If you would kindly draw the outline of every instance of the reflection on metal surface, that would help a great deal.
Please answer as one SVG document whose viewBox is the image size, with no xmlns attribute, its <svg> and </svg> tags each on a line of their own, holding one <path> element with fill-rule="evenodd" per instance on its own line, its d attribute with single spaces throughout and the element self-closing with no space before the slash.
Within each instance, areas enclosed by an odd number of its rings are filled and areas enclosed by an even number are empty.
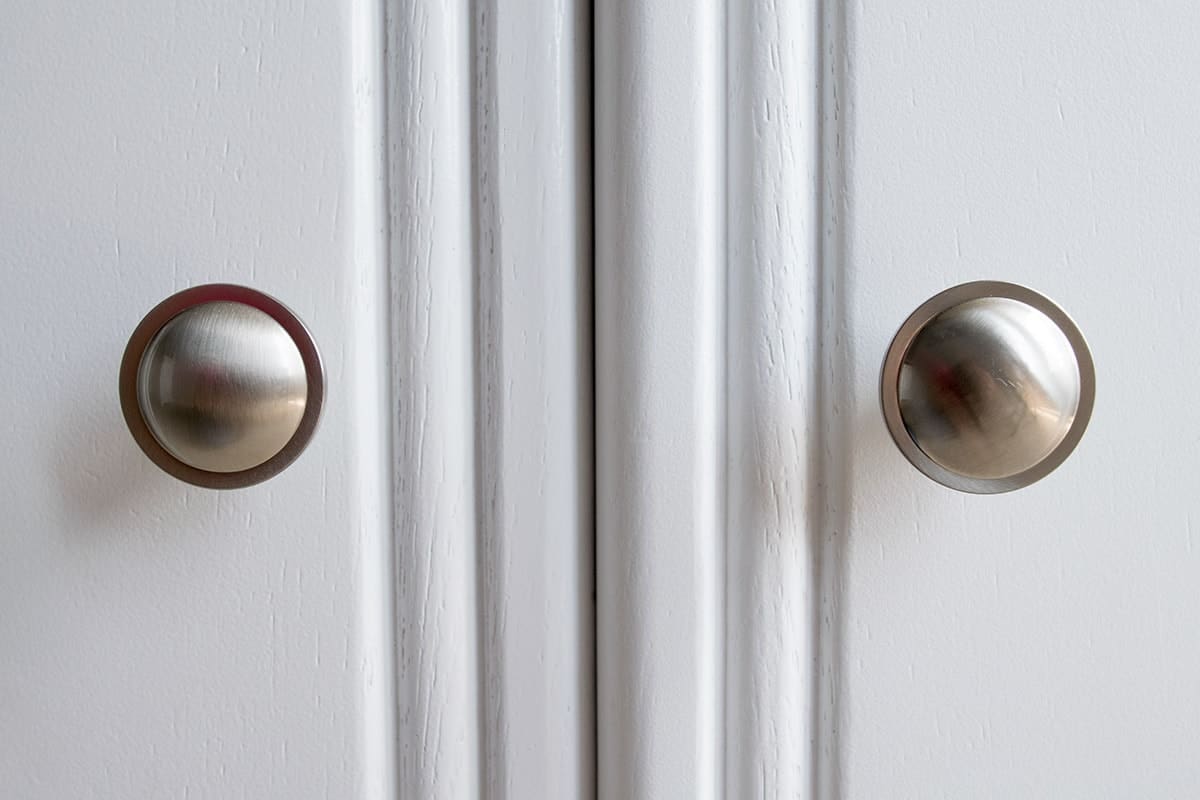
<svg viewBox="0 0 1200 800">
<path fill-rule="evenodd" d="M 131 431 L 144 452 L 165 471 L 190 483 L 213 488 L 236 488 L 255 484 L 279 472 L 299 456 L 315 429 L 323 399 L 323 378 L 319 356 L 307 330 L 291 312 L 268 296 L 239 286 L 213 285 L 193 288 L 165 300 L 146 317 L 131 337 L 121 369 L 122 406 Z"/>
<path fill-rule="evenodd" d="M 240 303 L 220 301 L 195 306 L 177 315 L 164 326 L 144 352 L 139 366 L 138 395 L 140 409 L 155 438 L 175 457 L 199 469 L 227 473 L 250 469 L 268 460 L 285 446 L 299 426 L 308 396 L 304 365 L 299 350 L 283 328 L 264 312 Z"/>
<path fill-rule="evenodd" d="M 1023 287 L 997 282 L 980 282 L 962 285 L 937 295 L 914 312 L 897 333 L 884 363 L 882 387 L 884 414 L 892 436 L 906 457 L 930 478 L 953 488 L 976 493 L 1005 492 L 1034 483 L 1062 463 L 1079 441 L 1090 417 L 1095 385 L 1093 364 L 1084 339 L 1068 316 L 1048 299 Z"/>
</svg>

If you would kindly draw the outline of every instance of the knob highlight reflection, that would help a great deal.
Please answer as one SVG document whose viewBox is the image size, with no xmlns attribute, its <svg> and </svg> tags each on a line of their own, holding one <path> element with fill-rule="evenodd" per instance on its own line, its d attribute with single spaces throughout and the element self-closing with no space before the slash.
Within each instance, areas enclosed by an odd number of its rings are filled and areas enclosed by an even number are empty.
<svg viewBox="0 0 1200 800">
<path fill-rule="evenodd" d="M 893 342 L 883 369 L 882 395 L 885 417 L 895 442 L 914 465 L 934 480 L 956 489 L 978 493 L 1006 492 L 1039 480 L 1059 465 L 1072 451 L 1086 428 L 1094 398 L 1094 369 L 1085 341 L 1070 318 L 1049 300 L 1026 288 L 997 282 L 977 282 L 943 292 L 921 306 L 902 327 Z"/>
<path fill-rule="evenodd" d="M 262 464 L 283 449 L 299 427 L 308 397 L 303 358 L 290 336 L 270 315 L 242 303 L 219 301 L 192 307 L 170 320 L 155 337 L 141 358 L 138 376 L 138 404 L 154 437 L 176 458 L 199 469 L 225 473 L 243 471 Z"/>
<path fill-rule="evenodd" d="M 145 454 L 164 471 L 187 482 L 211 488 L 238 488 L 253 485 L 277 474 L 297 458 L 314 434 L 323 402 L 324 380 L 319 354 L 309 332 L 293 313 L 273 298 L 246 287 L 218 283 L 186 290 L 160 303 L 139 323 L 127 346 L 121 368 L 120 384 L 122 408 L 130 431 Z"/>
</svg>

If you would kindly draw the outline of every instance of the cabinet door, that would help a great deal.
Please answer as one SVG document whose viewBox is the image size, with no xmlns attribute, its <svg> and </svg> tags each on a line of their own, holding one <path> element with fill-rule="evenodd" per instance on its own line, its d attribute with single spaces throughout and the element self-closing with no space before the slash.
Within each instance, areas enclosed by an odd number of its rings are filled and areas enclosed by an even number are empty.
<svg viewBox="0 0 1200 800">
<path fill-rule="evenodd" d="M 379 797 L 389 783 L 390 679 L 388 418 L 383 403 L 386 291 L 367 173 L 379 150 L 351 121 L 371 108 L 355 99 L 356 79 L 377 91 L 370 25 L 336 5 L 150 3 L 6 4 L 0 39 L 0 235 L 4 448 L 0 463 L 4 513 L 0 536 L 0 783 L 10 797 Z M 147 310 L 178 290 L 215 281 L 248 285 L 279 298 L 305 320 L 324 356 L 328 397 L 318 433 L 302 457 L 278 477 L 252 488 L 220 492 L 189 486 L 161 472 L 139 451 L 122 418 L 116 375 L 126 340 Z"/>
<path fill-rule="evenodd" d="M 600 797 L 1010 797 L 1189 796 L 1200 779 L 1194 749 L 1200 738 L 1200 608 L 1192 599 L 1200 570 L 1190 519 L 1200 432 L 1189 407 L 1200 350 L 1192 333 L 1200 240 L 1200 146 L 1194 134 L 1200 99 L 1192 89 L 1200 58 L 1192 40 L 1200 15 L 1189 3 L 733 2 L 678 0 L 598 5 L 596 50 L 598 751 Z M 881 370 L 890 341 L 912 310 L 943 289 L 979 279 L 1016 283 L 1048 295 L 1074 317 L 1094 356 L 1097 390 L 1091 424 L 1076 451 L 1054 472 L 1021 490 L 986 496 L 955 492 L 916 471 L 892 442 L 881 409 Z"/>
<path fill-rule="evenodd" d="M 342 798 L 587 797 L 592 790 L 590 311 L 586 14 L 567 0 L 487 11 L 482 3 L 419 0 L 318 2 L 6 4 L 0 29 L 0 356 L 0 506 L 0 795 L 17 798 Z M 212 282 L 240 284 L 273 295 L 306 322 L 325 360 L 325 405 L 318 432 L 299 460 L 267 482 L 229 492 L 192 487 L 160 471 L 139 451 L 122 418 L 117 376 L 126 341 L 146 312 L 174 292 Z"/>
<path fill-rule="evenodd" d="M 835 780 L 846 797 L 1185 797 L 1200 783 L 1200 607 L 1194 601 L 1200 566 L 1193 542 L 1194 488 L 1200 469 L 1200 426 L 1192 410 L 1200 346 L 1192 332 L 1200 281 L 1195 265 L 1200 246 L 1200 143 L 1194 131 L 1200 99 L 1192 89 L 1200 58 L 1192 36 L 1200 17 L 1192 3 L 1009 3 L 1000 5 L 908 1 L 846 6 L 843 65 L 833 80 L 840 91 L 841 276 L 832 313 L 843 338 L 829 342 L 841 377 L 829 387 L 842 408 L 833 420 L 827 470 L 839 493 L 824 531 L 828 577 L 823 629 L 832 677 L 827 727 Z M 1010 494 L 974 497 L 947 490 L 924 478 L 900 457 L 880 423 L 877 398 L 880 358 L 900 321 L 926 297 L 955 283 L 983 278 L 1011 281 L 1043 291 L 1068 309 L 1091 344 L 1098 377 L 1093 421 L 1076 452 L 1049 478 Z"/>
</svg>

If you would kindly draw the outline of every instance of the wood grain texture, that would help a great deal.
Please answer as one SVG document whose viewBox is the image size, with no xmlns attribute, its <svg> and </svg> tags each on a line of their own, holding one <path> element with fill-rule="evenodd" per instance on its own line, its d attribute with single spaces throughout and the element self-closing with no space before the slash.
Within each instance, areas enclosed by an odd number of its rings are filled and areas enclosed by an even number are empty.
<svg viewBox="0 0 1200 800">
<path fill-rule="evenodd" d="M 1200 234 L 1200 145 L 1196 139 L 1199 8 L 1188 2 L 967 4 L 924 0 L 847 5 L 848 74 L 840 109 L 846 116 L 844 302 L 849 363 L 842 399 L 849 473 L 836 617 L 840 620 L 836 722 L 843 797 L 1189 797 L 1200 783 L 1200 606 L 1195 601 L 1200 562 L 1195 540 L 1195 487 L 1200 468 L 1200 420 L 1195 413 Z M 1009 495 L 976 498 L 940 488 L 912 469 L 890 442 L 878 406 L 878 369 L 891 335 L 915 305 L 947 286 L 985 277 L 1027 284 L 1063 304 L 1090 341 L 1098 373 L 1096 410 L 1079 449 L 1048 479 Z"/>
<path fill-rule="evenodd" d="M 586 104 L 587 21 L 581 5 L 569 0 L 525 4 L 518 10 L 484 0 L 451 3 L 407 0 L 389 5 L 389 109 L 396 482 L 398 681 L 401 796 L 420 797 L 589 797 L 593 787 L 591 442 L 588 133 Z"/>
<path fill-rule="evenodd" d="M 595 62 L 597 514 L 598 792 L 601 798 L 714 797 L 720 794 L 722 766 L 722 591 L 724 575 L 724 111 L 723 4 L 710 0 L 645 3 L 623 1 L 597 4 Z"/>
<path fill-rule="evenodd" d="M 494 798 L 588 798 L 594 795 L 594 678 L 591 360 L 590 16 L 586 4 L 570 0 L 540 0 L 517 5 L 481 0 L 475 4 L 474 174 L 476 197 L 477 330 L 476 335 L 480 566 L 485 797 Z"/>
<path fill-rule="evenodd" d="M 820 550 L 821 496 L 825 485 L 816 469 L 821 441 L 821 244 L 819 80 L 819 4 L 749 0 L 728 3 L 727 53 L 728 129 L 728 296 L 728 415 L 725 666 L 725 796 L 730 798 L 809 797 L 814 787 L 815 637 L 818 585 L 813 567 Z"/>
<path fill-rule="evenodd" d="M 376 40 L 365 22 L 375 5 L 252 1 L 233 5 L 208 2 L 9 5 L 0 32 L 0 117 L 5 138 L 0 154 L 1 347 L 0 500 L 0 794 L 13 798 L 210 797 L 231 798 L 388 797 L 391 751 L 373 745 L 389 739 L 391 670 L 387 595 L 376 590 L 390 544 L 381 361 L 361 358 L 381 348 L 383 259 L 378 257 L 377 169 L 360 170 L 378 156 Z M 243 283 L 275 295 L 306 320 L 323 352 L 330 390 L 322 424 L 308 450 L 287 471 L 259 487 L 223 493 L 189 487 L 163 474 L 143 457 L 122 424 L 115 375 L 126 338 L 146 311 L 176 290 L 213 280 Z"/>
<path fill-rule="evenodd" d="M 388 6 L 388 120 L 392 285 L 392 344 L 394 423 L 398 736 L 400 794 L 405 797 L 455 798 L 480 796 L 480 664 L 478 624 L 474 334 L 474 286 L 471 145 L 471 19 L 469 3 L 411 0 Z"/>
</svg>

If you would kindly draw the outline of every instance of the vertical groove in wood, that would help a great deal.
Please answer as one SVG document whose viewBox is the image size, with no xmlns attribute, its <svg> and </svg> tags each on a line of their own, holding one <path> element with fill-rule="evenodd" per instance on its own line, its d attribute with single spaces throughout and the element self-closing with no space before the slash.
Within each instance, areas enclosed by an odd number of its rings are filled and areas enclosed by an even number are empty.
<svg viewBox="0 0 1200 800">
<path fill-rule="evenodd" d="M 818 1 L 783 4 L 762 0 L 748 0 L 728 5 L 728 315 L 728 495 L 726 647 L 726 797 L 810 797 L 815 782 L 813 756 L 817 586 L 814 578 L 822 484 L 812 461 L 819 445 L 820 305 L 819 80 Z"/>
<path fill-rule="evenodd" d="M 470 129 L 470 15 L 466 0 L 397 0 L 388 6 L 388 125 L 394 429 L 397 602 L 397 677 L 399 786 L 401 797 L 459 798 L 479 796 L 479 689 L 477 662 L 474 410 Z"/>
<path fill-rule="evenodd" d="M 716 0 L 675 0 L 651 3 L 616 0 L 596 7 L 596 304 L 598 743 L 599 795 L 604 798 L 715 797 L 722 791 L 722 671 L 724 440 L 724 6 Z"/>
<path fill-rule="evenodd" d="M 845 287 L 850 256 L 846 239 L 850 223 L 850 202 L 845 173 L 850 129 L 847 90 L 850 85 L 845 1 L 820 0 L 819 69 L 820 137 L 820 348 L 817 415 L 821 426 L 814 466 L 821 478 L 821 495 L 814 510 L 818 534 L 814 561 L 820 600 L 816 612 L 816 676 L 813 750 L 815 797 L 838 798 L 842 796 L 840 740 L 841 732 L 838 703 L 844 609 L 841 596 L 851 491 L 849 455 L 852 445 L 852 409 L 846 406 L 852 396 L 855 361 Z"/>
<path fill-rule="evenodd" d="M 494 0 L 472 0 L 472 162 L 474 274 L 475 354 L 475 450 L 478 475 L 477 502 L 479 554 L 477 569 L 481 697 L 480 741 L 483 796 L 491 800 L 507 798 L 510 772 L 505 761 L 506 721 L 512 704 L 503 687 L 510 673 L 505 657 L 504 638 L 507 628 L 508 571 L 501 566 L 509 560 L 509 545 L 504 528 L 503 494 L 509 481 L 520 477 L 504 475 L 504 383 L 505 377 L 504 274 L 501 266 L 503 235 L 500 225 L 502 201 L 499 178 L 501 132 L 497 130 L 498 106 L 496 7 Z"/>
<path fill-rule="evenodd" d="M 352 168 L 348 176 L 353 244 L 352 260 L 358 269 L 359 281 L 350 314 L 355 344 L 350 359 L 359 390 L 352 402 L 354 452 L 361 469 L 355 502 L 362 517 L 358 555 L 361 576 L 359 621 L 362 631 L 358 660 L 362 665 L 361 733 L 363 742 L 363 799 L 368 800 L 394 800 L 397 792 L 395 645 L 395 559 L 392 519 L 392 457 L 390 387 L 390 305 L 388 272 L 385 128 L 385 4 L 376 0 L 354 0 L 351 9 L 351 70 L 348 91 L 353 99 Z"/>
</svg>

